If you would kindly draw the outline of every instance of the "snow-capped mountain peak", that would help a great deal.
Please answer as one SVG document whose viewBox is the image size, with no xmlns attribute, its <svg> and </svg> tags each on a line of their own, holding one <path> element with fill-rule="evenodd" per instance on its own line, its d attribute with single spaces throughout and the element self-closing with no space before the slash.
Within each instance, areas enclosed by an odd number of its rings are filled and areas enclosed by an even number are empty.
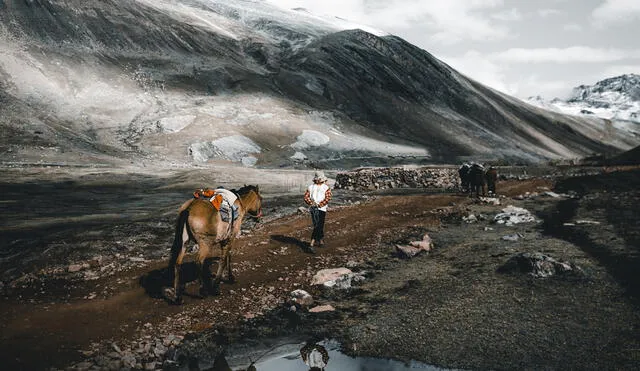
<svg viewBox="0 0 640 371">
<path fill-rule="evenodd" d="M 569 98 L 564 100 L 558 98 L 548 101 L 539 96 L 527 97 L 527 102 L 531 104 L 563 113 L 575 115 L 590 115 L 616 121 L 631 121 L 640 124 L 640 75 L 634 74 L 626 74 L 605 79 L 591 85 L 583 85 L 573 88 Z"/>
</svg>

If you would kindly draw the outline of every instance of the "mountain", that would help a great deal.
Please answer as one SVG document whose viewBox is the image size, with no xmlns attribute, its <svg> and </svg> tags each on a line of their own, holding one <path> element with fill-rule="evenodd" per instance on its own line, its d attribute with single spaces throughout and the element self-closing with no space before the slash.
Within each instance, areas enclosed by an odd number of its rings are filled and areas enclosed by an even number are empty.
<svg viewBox="0 0 640 371">
<path fill-rule="evenodd" d="M 599 81 L 593 85 L 581 85 L 574 88 L 568 98 L 563 100 L 558 98 L 548 101 L 539 96 L 527 98 L 528 102 L 537 106 L 563 113 L 574 115 L 598 117 L 614 121 L 620 129 L 628 131 L 631 135 L 640 136 L 640 75 L 634 74 L 627 74 L 610 78 Z"/>
<path fill-rule="evenodd" d="M 6 164 L 51 163 L 78 164 L 156 164 L 160 166 L 190 166 L 201 164 L 233 164 L 263 167 L 317 166 L 334 168 L 372 164 L 419 163 L 452 163 L 467 159 L 533 162 L 598 153 L 617 153 L 640 144 L 640 140 L 596 117 L 575 117 L 541 109 L 489 88 L 462 75 L 426 51 L 392 35 L 336 18 L 317 17 L 303 9 L 284 10 L 259 0 L 100 0 L 1 0 L 0 5 L 0 103 L 0 160 Z"/>
</svg>

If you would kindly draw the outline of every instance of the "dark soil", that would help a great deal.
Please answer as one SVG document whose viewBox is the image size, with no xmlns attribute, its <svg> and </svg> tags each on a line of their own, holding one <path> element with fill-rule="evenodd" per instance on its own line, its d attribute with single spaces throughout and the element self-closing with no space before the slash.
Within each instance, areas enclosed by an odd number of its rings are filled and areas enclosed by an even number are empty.
<svg viewBox="0 0 640 371">
<path fill-rule="evenodd" d="M 502 206 L 482 203 L 459 194 L 431 194 L 412 190 L 403 195 L 360 195 L 336 192 L 336 200 L 327 217 L 327 246 L 311 254 L 304 250 L 310 234 L 310 220 L 306 214 L 291 214 L 256 225 L 248 224 L 246 233 L 237 243 L 234 256 L 236 284 L 223 283 L 221 296 L 199 299 L 187 295 L 182 306 L 168 305 L 159 292 L 167 283 L 166 264 L 176 210 L 190 186 L 161 191 L 154 179 L 136 179 L 136 188 L 151 185 L 161 195 L 153 199 L 141 196 L 134 202 L 144 211 L 122 221 L 116 219 L 79 225 L 85 233 L 71 233 L 77 221 L 56 222 L 58 239 L 40 233 L 38 224 L 27 225 L 29 209 L 15 206 L 29 201 L 33 192 L 49 192 L 59 187 L 38 188 L 39 181 L 28 184 L 30 192 L 21 193 L 14 182 L 4 185 L 13 192 L 4 197 L 2 243 L 17 244 L 16 239 L 26 242 L 31 249 L 55 251 L 61 239 L 85 252 L 93 246 L 102 258 L 85 269 L 101 273 L 92 279 L 56 269 L 77 261 L 56 256 L 48 265 L 33 257 L 31 273 L 26 263 L 4 277 L 0 309 L 5 320 L 1 325 L 0 362 L 9 370 L 62 368 L 113 350 L 114 343 L 124 347 L 146 336 L 174 334 L 186 337 L 170 356 L 184 370 L 232 344 L 288 335 L 306 339 L 338 338 L 348 354 L 415 360 L 450 368 L 487 369 L 637 369 L 640 361 L 640 313 L 638 305 L 638 243 L 640 171 L 636 170 L 554 181 L 546 179 L 509 180 L 498 183 Z M 497 272 L 511 256 L 523 252 L 539 252 L 579 268 L 567 274 L 538 279 L 526 274 Z M 364 283 L 348 291 L 333 291 L 310 286 L 311 276 L 321 268 L 348 266 L 367 273 Z M 336 311 L 314 314 L 301 310 L 291 312 L 286 302 L 290 292 L 298 287 L 310 292 L 318 304 L 332 304 Z M 535 214 L 539 222 L 509 226 L 492 223 L 493 216 L 508 204 L 523 207 Z M 406 260 L 394 256 L 395 245 L 421 238 L 427 232 L 436 246 L 431 252 Z M 265 197 L 268 209 L 276 216 L 280 210 L 302 205 L 296 196 Z M 58 191 L 55 203 L 76 205 L 78 196 Z M 575 191 L 575 198 L 544 195 L 550 188 L 559 193 Z M 188 282 L 194 280 L 194 263 L 186 262 L 185 271 Z M 118 190 L 98 196 L 117 202 Z M 478 222 L 469 224 L 462 219 L 471 214 L 481 216 Z M 515 241 L 505 241 L 501 237 L 518 233 L 523 237 Z M 187 285 L 187 292 L 195 295 L 198 286 L 193 282 Z M 82 253 L 69 248 L 70 256 L 85 257 Z M 144 257 L 144 261 L 129 264 L 131 257 Z M 29 239 L 29 230 L 34 234 L 42 243 Z M 110 276 L 107 268 L 111 262 L 116 269 Z M 513 199 L 530 191 L 532 197 Z M 133 204 L 126 198 L 121 198 L 121 205 Z M 21 227 L 12 229 L 15 220 Z"/>
</svg>

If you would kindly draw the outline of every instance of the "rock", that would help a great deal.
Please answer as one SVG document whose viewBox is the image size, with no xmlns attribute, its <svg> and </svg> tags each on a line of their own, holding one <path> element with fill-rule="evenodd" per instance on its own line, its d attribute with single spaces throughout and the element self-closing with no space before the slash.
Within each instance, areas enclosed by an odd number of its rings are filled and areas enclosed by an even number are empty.
<svg viewBox="0 0 640 371">
<path fill-rule="evenodd" d="M 327 269 L 321 270 L 313 277 L 312 282 L 313 285 L 318 285 L 322 284 L 323 286 L 328 288 L 343 289 L 351 288 L 353 282 L 358 282 L 364 280 L 364 272 L 354 273 L 350 270 L 346 268 L 336 268 L 334 269 Z"/>
<path fill-rule="evenodd" d="M 299 289 L 292 291 L 290 295 L 291 299 L 292 302 L 298 304 L 299 306 L 304 308 L 312 305 L 314 301 L 313 297 L 307 292 L 303 290 Z"/>
<path fill-rule="evenodd" d="M 519 239 L 524 237 L 522 234 L 518 233 L 509 235 L 502 236 L 502 238 L 501 239 L 505 241 L 518 241 Z"/>
<path fill-rule="evenodd" d="M 601 224 L 600 222 L 591 220 L 576 220 L 575 223 L 577 225 L 597 225 Z"/>
<path fill-rule="evenodd" d="M 84 267 L 80 264 L 73 264 L 69 265 L 67 270 L 68 270 L 69 273 L 73 273 L 81 271 L 83 268 Z"/>
<path fill-rule="evenodd" d="M 412 258 L 421 253 L 425 251 L 416 247 L 408 245 L 398 245 L 398 244 L 394 247 L 396 247 L 396 254 L 403 258 Z"/>
<path fill-rule="evenodd" d="M 537 220 L 535 218 L 528 210 L 510 205 L 503 209 L 502 208 L 502 213 L 497 214 L 494 218 L 494 222 L 500 224 L 504 224 L 510 226 L 516 224 L 531 222 L 535 222 Z"/>
<path fill-rule="evenodd" d="M 314 307 L 310 309 L 309 308 L 309 312 L 314 313 L 326 312 L 331 311 L 335 311 L 335 309 L 333 306 L 329 305 L 322 305 Z"/>
<path fill-rule="evenodd" d="M 548 192 L 544 192 L 544 195 L 549 196 L 554 198 L 558 198 L 562 196 L 561 195 L 551 191 L 546 191 Z"/>
<path fill-rule="evenodd" d="M 307 208 L 302 206 L 298 208 L 297 211 L 298 214 L 305 214 L 309 212 Z"/>
<path fill-rule="evenodd" d="M 463 216 L 462 220 L 467 223 L 470 224 L 475 223 L 479 220 L 478 219 L 474 214 L 470 214 L 469 216 Z"/>
<path fill-rule="evenodd" d="M 498 268 L 498 272 L 503 273 L 522 273 L 530 275 L 537 278 L 546 278 L 558 274 L 562 274 L 580 269 L 569 263 L 564 262 L 560 262 L 548 256 L 541 253 L 520 253 L 514 256 L 513 256 L 502 266 Z"/>
<path fill-rule="evenodd" d="M 496 197 L 481 197 L 479 198 L 482 203 L 484 203 L 492 205 L 496 205 L 496 206 L 501 204 L 500 199 Z"/>
<path fill-rule="evenodd" d="M 323 269 L 317 272 L 313 278 L 311 282 L 312 285 L 318 285 L 323 284 L 329 281 L 332 281 L 344 275 L 348 275 L 354 273 L 350 269 L 346 268 L 334 268 L 332 269 Z"/>
<path fill-rule="evenodd" d="M 433 249 L 433 244 L 432 240 L 428 234 L 425 234 L 422 240 L 418 241 L 413 241 L 409 243 L 410 246 L 426 251 L 431 251 L 432 247 Z"/>
</svg>

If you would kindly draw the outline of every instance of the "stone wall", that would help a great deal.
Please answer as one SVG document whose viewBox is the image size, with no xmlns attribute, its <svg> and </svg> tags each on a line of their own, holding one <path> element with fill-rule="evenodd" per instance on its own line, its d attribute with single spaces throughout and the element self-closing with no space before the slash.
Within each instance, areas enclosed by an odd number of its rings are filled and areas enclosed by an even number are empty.
<svg viewBox="0 0 640 371">
<path fill-rule="evenodd" d="M 443 190 L 450 190 L 458 188 L 460 182 L 457 168 L 435 167 L 407 168 L 398 167 L 400 168 L 364 168 L 336 174 L 334 187 L 337 189 L 358 190 L 369 190 L 403 188 L 427 188 Z"/>
</svg>

